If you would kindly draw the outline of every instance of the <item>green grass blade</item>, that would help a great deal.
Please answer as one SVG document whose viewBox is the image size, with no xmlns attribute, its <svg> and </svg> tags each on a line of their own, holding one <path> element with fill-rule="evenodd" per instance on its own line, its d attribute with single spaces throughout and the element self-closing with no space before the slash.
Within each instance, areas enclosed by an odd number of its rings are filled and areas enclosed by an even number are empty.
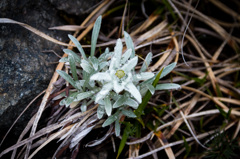
<svg viewBox="0 0 240 159">
<path fill-rule="evenodd" d="M 116 158 L 118 159 L 118 158 L 122 151 L 125 146 L 125 145 L 130 133 L 133 132 L 131 130 L 131 126 L 130 122 L 126 122 L 126 126 L 123 133 L 121 142 L 120 143 L 117 156 Z"/>
<path fill-rule="evenodd" d="M 156 112 L 158 116 L 159 117 L 160 117 L 164 114 L 165 110 L 166 110 L 170 107 L 168 106 L 161 106 L 161 108 L 160 109 L 156 107 L 153 107 L 153 110 L 156 111 Z"/>
<path fill-rule="evenodd" d="M 144 110 L 148 102 L 152 96 L 151 92 L 148 90 L 142 101 L 142 102 L 136 110 L 134 111 L 137 117 L 137 119 L 143 126 L 144 128 L 143 122 L 141 118 L 141 116 L 144 112 Z M 164 69 L 164 67 L 157 75 L 155 79 L 152 84 L 154 87 L 155 88 L 157 84 Z"/>
<path fill-rule="evenodd" d="M 186 152 L 184 156 L 184 159 L 187 159 L 191 151 L 191 147 L 186 140 L 184 136 L 182 136 L 182 137 L 184 141 L 184 145 Z"/>
<path fill-rule="evenodd" d="M 177 20 L 177 18 L 173 9 L 170 4 L 169 4 L 167 0 L 163 0 L 162 2 L 163 2 L 167 9 L 170 13 L 174 20 Z"/>
</svg>

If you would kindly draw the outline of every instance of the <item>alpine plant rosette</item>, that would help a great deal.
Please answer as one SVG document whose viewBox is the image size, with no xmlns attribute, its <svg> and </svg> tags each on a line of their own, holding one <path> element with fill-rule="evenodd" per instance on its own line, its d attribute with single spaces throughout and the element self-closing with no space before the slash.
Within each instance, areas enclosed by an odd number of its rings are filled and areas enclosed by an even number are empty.
<svg viewBox="0 0 240 159">
<path fill-rule="evenodd" d="M 57 70 L 61 77 L 63 78 L 73 86 L 73 89 L 70 89 L 68 97 L 64 92 L 56 98 L 66 97 L 59 104 L 72 108 L 79 106 L 83 112 L 87 110 L 87 107 L 94 102 L 98 105 L 97 116 L 100 120 L 105 114 L 109 117 L 105 121 L 102 126 L 107 126 L 115 122 L 115 133 L 118 137 L 120 134 L 120 119 L 123 115 L 127 117 L 134 118 L 136 117 L 135 113 L 131 110 L 137 109 L 148 89 L 153 95 L 156 90 L 179 89 L 180 85 L 171 83 L 159 84 L 154 88 L 152 84 L 156 76 L 153 72 L 146 72 L 149 65 L 150 65 L 152 58 L 152 53 L 148 53 L 144 61 L 140 70 L 136 72 L 135 68 L 138 62 L 138 56 L 135 55 L 134 45 L 130 36 L 127 32 L 124 32 L 125 41 L 127 48 L 124 54 L 122 54 L 123 46 L 121 39 L 117 40 L 114 52 L 110 52 L 108 48 L 97 58 L 94 56 L 96 45 L 101 23 L 101 17 L 99 17 L 94 25 L 91 43 L 91 53 L 89 57 L 87 57 L 81 45 L 76 38 L 70 35 L 69 36 L 80 52 L 81 56 L 68 49 L 64 49 L 64 52 L 68 54 L 68 57 L 62 58 L 59 62 L 65 62 L 65 66 L 70 69 L 69 75 L 63 71 Z M 176 65 L 176 63 L 172 63 L 164 68 L 160 78 L 171 72 Z"/>
</svg>

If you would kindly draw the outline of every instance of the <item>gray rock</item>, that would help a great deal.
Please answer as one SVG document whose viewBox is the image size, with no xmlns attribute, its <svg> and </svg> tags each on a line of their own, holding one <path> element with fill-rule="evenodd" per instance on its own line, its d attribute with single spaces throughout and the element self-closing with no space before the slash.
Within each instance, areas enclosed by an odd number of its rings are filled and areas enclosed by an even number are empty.
<svg viewBox="0 0 240 159">
<path fill-rule="evenodd" d="M 53 5 L 59 10 L 65 11 L 66 13 L 75 15 L 79 15 L 91 12 L 93 10 L 92 6 L 93 7 L 100 1 L 98 0 L 67 0 L 49 0 L 52 4 Z"/>
<path fill-rule="evenodd" d="M 43 53 L 43 51 L 49 50 L 53 50 L 61 55 L 63 47 L 48 41 L 20 26 L 15 24 L 0 24 L 0 141 L 1 141 L 6 132 L 13 122 L 32 99 L 41 92 L 46 89 L 55 70 L 56 65 L 50 64 L 53 62 L 57 62 L 59 59 L 52 53 Z M 35 28 L 60 41 L 66 42 L 68 41 L 67 32 L 48 30 L 49 27 L 58 26 L 67 24 L 62 16 L 63 13 L 58 10 L 59 9 L 65 11 L 69 14 L 73 14 L 77 15 L 81 14 L 94 5 L 97 0 L 81 1 L 73 1 L 58 2 L 53 0 L 0 0 L 0 18 L 8 18 L 25 23 Z M 38 105 L 35 101 L 30 110 L 28 110 L 18 122 L 5 142 L 0 148 L 0 151 L 15 143 L 21 132 L 33 114 L 33 110 L 37 108 Z M 50 152 L 41 154 L 46 156 L 38 158 L 45 158 Z M 61 2 L 65 4 L 60 6 L 59 6 Z"/>
<path fill-rule="evenodd" d="M 0 24 L 0 100 L 0 142 L 8 129 L 21 112 L 34 97 L 45 89 L 46 89 L 55 69 L 56 65 L 49 63 L 58 61 L 58 59 L 53 53 L 42 53 L 42 51 L 49 50 L 53 50 L 62 55 L 62 46 L 55 44 L 44 39 L 20 26 L 13 24 Z M 13 19 L 17 21 L 26 23 L 55 38 L 62 41 L 68 41 L 67 32 L 49 31 L 47 28 L 58 25 L 63 25 L 66 23 L 57 16 L 57 10 L 54 9 L 48 1 L 41 0 L 37 2 L 29 1 L 0 0 L 0 17 L 5 17 Z M 20 119 L 3 144 L 0 148 L 0 151 L 14 144 L 28 121 L 33 114 L 33 110 L 37 109 L 37 103 L 34 103 L 31 107 Z M 18 4 L 13 5 L 15 2 L 22 3 L 26 2 L 24 5 Z M 8 155 L 6 158 L 10 158 Z M 4 3 L 7 5 L 2 5 Z"/>
<path fill-rule="evenodd" d="M 57 62 L 58 58 L 52 53 L 43 53 L 43 51 L 49 50 L 53 50 L 62 55 L 62 46 L 55 44 L 44 39 L 22 27 L 15 24 L 0 24 L 0 92 L 0 135 L 9 127 L 25 107 L 34 97 L 45 89 L 46 89 L 55 69 L 56 65 L 50 63 Z M 46 0 L 23 0 L 19 1 L 11 0 L 0 0 L 0 17 L 8 18 L 25 23 L 61 41 L 68 41 L 67 32 L 50 31 L 48 28 L 53 26 L 62 25 L 65 23 L 57 14 L 58 11 Z M 24 125 L 27 121 L 26 117 L 20 120 L 24 122 L 19 125 Z"/>
</svg>

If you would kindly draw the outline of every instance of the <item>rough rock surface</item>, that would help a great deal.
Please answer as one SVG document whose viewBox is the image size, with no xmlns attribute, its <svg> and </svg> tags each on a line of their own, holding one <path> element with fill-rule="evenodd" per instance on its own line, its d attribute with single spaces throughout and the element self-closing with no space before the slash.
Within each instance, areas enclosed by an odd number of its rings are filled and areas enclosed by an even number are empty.
<svg viewBox="0 0 240 159">
<path fill-rule="evenodd" d="M 4 124 L 8 124 L 12 122 L 11 120 L 5 120 L 5 118 L 11 117 L 11 118 L 17 114 L 22 105 L 29 101 L 29 98 L 32 98 L 45 89 L 53 73 L 55 66 L 50 62 L 55 62 L 59 59 L 54 54 L 50 53 L 44 53 L 41 51 L 52 50 L 61 52 L 61 47 L 40 37 L 20 26 L 13 24 L 0 24 L 0 90 L 0 116 L 0 127 Z M 49 31 L 48 28 L 54 25 L 62 25 L 64 24 L 60 17 L 56 16 L 57 11 L 48 3 L 48 5 L 45 0 L 35 1 L 28 0 L 18 1 L 10 0 L 12 1 L 4 0 L 0 2 L 0 17 L 8 18 L 28 24 L 49 35 L 59 40 L 67 39 L 67 33 L 63 33 L 54 31 Z M 11 106 L 12 111 L 11 115 L 4 111 Z"/>
<path fill-rule="evenodd" d="M 100 1 L 98 0 L 67 0 L 49 0 L 52 4 L 53 5 L 59 10 L 61 10 L 69 14 L 78 15 L 84 14 L 88 12 L 92 11 L 93 7 Z"/>
<path fill-rule="evenodd" d="M 30 101 L 38 94 L 47 88 L 47 87 L 55 69 L 56 65 L 50 63 L 58 61 L 58 58 L 52 53 L 43 53 L 43 51 L 49 50 L 53 50 L 61 55 L 63 47 L 48 41 L 20 26 L 15 24 L 0 24 L 0 93 L 0 142 L 6 131 Z M 63 25 L 67 24 L 62 15 L 64 11 L 59 11 L 56 6 L 52 4 L 49 0 L 21 0 L 17 1 L 13 0 L 0 0 L 0 18 L 8 18 L 25 23 L 51 36 L 60 41 L 64 42 L 68 41 L 67 32 L 48 30 L 49 27 Z M 30 117 L 31 111 L 28 111 L 19 121 L 13 132 L 18 136 L 20 132 Z M 66 6 L 72 7 L 72 6 L 85 10 L 87 10 L 89 6 L 93 5 L 93 0 L 86 1 L 82 0 L 82 3 L 79 2 L 74 6 L 75 3 L 67 4 L 70 2 L 64 2 Z M 89 5 L 84 8 L 84 6 L 77 6 L 77 4 L 83 4 L 87 4 L 89 1 Z M 32 108 L 35 109 L 37 105 L 33 105 Z M 82 13 L 82 11 L 77 13 L 77 15 Z"/>
</svg>

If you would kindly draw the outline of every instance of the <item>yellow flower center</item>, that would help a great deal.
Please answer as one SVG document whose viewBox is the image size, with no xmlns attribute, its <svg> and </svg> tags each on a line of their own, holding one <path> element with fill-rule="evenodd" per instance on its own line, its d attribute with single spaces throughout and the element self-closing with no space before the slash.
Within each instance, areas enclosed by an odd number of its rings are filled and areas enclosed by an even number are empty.
<svg viewBox="0 0 240 159">
<path fill-rule="evenodd" d="M 125 76 L 125 72 L 122 70 L 117 70 L 115 74 L 119 79 L 123 78 Z"/>
</svg>

